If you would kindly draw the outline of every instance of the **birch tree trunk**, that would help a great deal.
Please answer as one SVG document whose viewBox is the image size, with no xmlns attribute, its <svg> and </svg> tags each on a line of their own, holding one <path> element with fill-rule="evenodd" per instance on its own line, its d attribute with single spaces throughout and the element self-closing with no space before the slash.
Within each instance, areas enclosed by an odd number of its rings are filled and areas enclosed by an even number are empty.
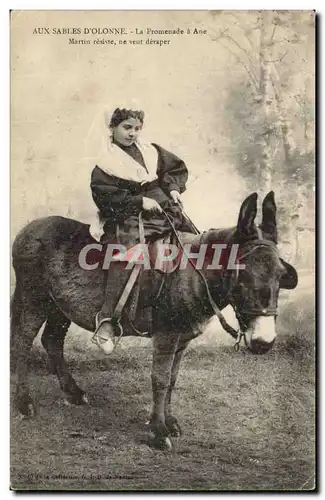
<svg viewBox="0 0 325 500">
<path fill-rule="evenodd" d="M 272 11 L 264 11 L 260 13 L 260 50 L 259 54 L 260 68 L 260 83 L 259 87 L 260 97 L 261 115 L 264 126 L 262 126 L 259 141 L 261 149 L 261 155 L 259 173 L 261 185 L 261 190 L 266 193 L 271 190 L 273 174 L 272 147 L 272 140 L 271 115 L 274 101 L 273 94 L 272 75 L 271 77 L 272 64 L 273 42 L 271 32 L 273 13 Z"/>
<path fill-rule="evenodd" d="M 299 241 L 298 228 L 300 223 L 301 213 L 301 209 L 303 206 L 303 197 L 301 191 L 298 187 L 297 182 L 294 178 L 289 178 L 286 183 L 286 192 L 288 203 L 288 224 L 286 234 L 286 239 L 290 248 L 289 252 L 290 256 L 290 260 L 294 265 L 297 261 L 299 252 Z M 293 136 L 292 125 L 289 119 L 283 95 L 278 90 L 274 81 L 273 85 L 275 98 L 278 112 L 278 118 L 280 126 L 284 153 L 284 158 L 285 168 L 290 167 L 291 166 L 293 154 L 296 148 L 296 144 Z M 279 76 L 274 65 L 272 65 L 272 71 L 275 76 L 275 80 L 279 80 Z"/>
<path fill-rule="evenodd" d="M 275 81 L 273 81 L 273 85 L 274 93 L 277 109 L 278 118 L 280 125 L 282 137 L 284 152 L 284 157 L 286 165 L 290 165 L 292 157 L 292 154 L 296 147 L 295 141 L 293 137 L 292 127 L 287 115 L 287 111 L 284 99 L 282 94 L 277 88 Z M 274 64 L 272 64 L 272 72 L 275 76 L 274 80 L 279 81 L 280 79 L 277 71 Z"/>
</svg>

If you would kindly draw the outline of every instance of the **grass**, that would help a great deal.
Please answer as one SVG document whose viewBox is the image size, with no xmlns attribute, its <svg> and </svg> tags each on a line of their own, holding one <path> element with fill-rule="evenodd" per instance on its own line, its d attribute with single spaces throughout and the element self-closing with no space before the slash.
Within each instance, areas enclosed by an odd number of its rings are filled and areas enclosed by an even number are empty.
<svg viewBox="0 0 325 500">
<path fill-rule="evenodd" d="M 149 414 L 151 402 L 150 377 L 150 348 L 145 348 L 119 352 L 109 360 L 81 366 L 74 372 L 76 380 L 87 392 L 91 405 L 87 407 L 68 407 L 64 405 L 62 395 L 53 376 L 40 371 L 31 375 L 31 387 L 38 409 L 38 415 L 34 421 L 20 421 L 14 417 L 12 423 L 11 483 L 13 488 L 24 489 L 157 490 L 210 490 L 298 490 L 310 486 L 314 470 L 314 403 L 313 382 L 309 371 L 303 372 L 298 362 L 283 349 L 278 349 L 266 356 L 256 357 L 243 351 L 236 353 L 226 348 L 214 349 L 202 346 L 194 350 L 190 349 L 185 356 L 174 397 L 175 415 L 180 419 L 184 436 L 174 440 L 173 454 L 154 451 L 147 446 L 147 432 L 144 424 Z"/>
<path fill-rule="evenodd" d="M 183 430 L 183 436 L 173 440 L 174 448 L 170 454 L 153 450 L 148 446 L 148 432 L 145 424 L 151 408 L 150 370 L 151 366 L 151 344 L 146 340 L 127 341 L 119 345 L 114 355 L 108 358 L 102 356 L 90 342 L 91 335 L 82 332 L 67 339 L 66 353 L 70 367 L 77 382 L 87 393 L 91 406 L 66 407 L 55 376 L 49 374 L 44 352 L 39 349 L 39 340 L 34 349 L 34 361 L 30 378 L 31 392 L 39 412 L 34 420 L 20 420 L 12 409 L 11 450 L 11 487 L 20 490 L 129 490 L 136 491 L 159 490 L 207 490 L 222 491 L 309 490 L 314 488 L 315 456 L 315 365 L 314 311 L 313 296 L 306 294 L 282 306 L 278 327 L 280 341 L 271 352 L 263 356 L 254 356 L 243 349 L 236 353 L 230 345 L 192 343 L 184 356 L 174 397 L 174 408 Z"/>
</svg>

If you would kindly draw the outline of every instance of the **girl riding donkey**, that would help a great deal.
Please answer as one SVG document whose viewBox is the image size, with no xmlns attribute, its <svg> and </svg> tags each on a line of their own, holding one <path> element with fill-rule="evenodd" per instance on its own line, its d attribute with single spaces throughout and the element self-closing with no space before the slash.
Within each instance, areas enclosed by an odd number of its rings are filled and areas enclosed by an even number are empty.
<svg viewBox="0 0 325 500">
<path fill-rule="evenodd" d="M 185 190 L 188 177 L 188 171 L 184 162 L 176 156 L 155 143 L 149 144 L 140 142 L 139 137 L 144 121 L 144 111 L 138 110 L 116 108 L 107 124 L 110 132 L 107 141 L 107 150 L 92 172 L 91 181 L 92 197 L 99 210 L 98 218 L 90 230 L 93 237 L 103 243 L 107 242 L 110 235 L 118 242 L 127 248 L 139 242 L 139 214 L 142 213 L 145 240 L 150 243 L 170 233 L 170 224 L 163 211 L 167 213 L 175 228 L 181 231 L 193 232 L 192 228 L 188 226 L 183 217 L 181 195 Z M 120 293 L 116 286 L 117 276 L 113 269 L 109 270 L 104 303 L 96 318 L 96 330 L 95 335 L 97 342 L 108 355 L 114 350 L 116 328 L 110 319 Z"/>
</svg>

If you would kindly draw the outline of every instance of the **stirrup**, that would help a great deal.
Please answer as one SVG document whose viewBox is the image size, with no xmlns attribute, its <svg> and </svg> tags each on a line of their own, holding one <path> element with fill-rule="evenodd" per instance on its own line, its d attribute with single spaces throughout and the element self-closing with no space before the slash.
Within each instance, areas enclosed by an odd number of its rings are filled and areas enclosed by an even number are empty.
<svg viewBox="0 0 325 500">
<path fill-rule="evenodd" d="M 99 312 L 95 316 L 95 325 L 96 325 L 94 334 L 91 340 L 98 347 L 103 349 L 102 345 L 110 339 L 98 335 L 98 332 L 101 326 L 106 322 L 111 323 L 113 329 L 114 337 L 113 341 L 114 343 L 114 351 L 123 334 L 123 329 L 120 323 L 120 319 L 104 318 L 100 321 L 98 320 Z M 115 339 L 116 335 L 118 337 L 116 341 Z M 102 342 L 99 341 L 102 340 Z"/>
</svg>

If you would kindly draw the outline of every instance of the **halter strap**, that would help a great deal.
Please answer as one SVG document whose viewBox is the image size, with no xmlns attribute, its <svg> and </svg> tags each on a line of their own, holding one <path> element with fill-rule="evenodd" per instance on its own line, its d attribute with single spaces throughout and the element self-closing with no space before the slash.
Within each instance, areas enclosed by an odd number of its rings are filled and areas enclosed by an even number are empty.
<svg viewBox="0 0 325 500">
<path fill-rule="evenodd" d="M 260 239 L 256 239 L 248 241 L 244 246 L 253 245 L 253 248 L 250 248 L 249 250 L 239 257 L 240 260 L 250 254 L 254 251 L 261 247 L 269 247 L 273 249 L 278 255 L 279 251 L 275 243 L 269 240 L 268 240 L 262 238 L 258 238 Z M 259 229 L 258 227 L 259 231 L 262 231 Z"/>
<path fill-rule="evenodd" d="M 241 339 L 244 338 L 246 345 L 247 343 L 245 332 L 242 332 L 240 326 L 238 330 L 236 330 L 231 326 L 227 322 L 221 311 L 215 302 L 211 294 L 208 282 L 204 274 L 198 269 L 194 265 L 191 259 L 188 259 L 191 264 L 202 280 L 205 286 L 208 300 L 212 309 L 218 318 L 220 323 L 224 330 L 232 336 L 236 341 L 235 346 L 235 350 L 238 350 Z M 241 257 L 242 258 L 255 251 L 258 247 L 265 246 L 272 247 L 277 253 L 278 250 L 275 244 L 268 240 L 263 239 L 261 228 L 257 228 L 258 235 L 258 239 L 252 240 L 246 243 L 256 245 Z M 164 209 L 162 210 L 183 252 L 186 253 L 182 242 L 171 219 Z M 258 312 L 264 315 L 268 315 L 268 311 L 265 309 Z M 236 281 L 237 281 L 239 272 L 238 265 L 236 271 Z M 233 306 L 236 314 L 238 320 L 237 312 L 238 314 L 237 308 Z M 196 227 L 195 229 L 198 235 L 200 234 Z M 202 235 L 201 233 L 200 241 L 202 241 Z"/>
<path fill-rule="evenodd" d="M 239 257 L 240 260 L 262 247 L 269 247 L 279 255 L 279 251 L 275 243 L 269 240 L 263 239 L 262 232 L 258 226 L 257 230 L 259 238 L 247 242 L 247 245 L 254 245 L 249 250 Z M 239 312 L 235 304 L 231 302 L 231 304 L 235 312 L 236 317 L 239 322 L 240 313 L 245 314 L 252 317 L 259 316 L 277 316 L 277 308 L 273 308 L 269 307 L 260 309 L 256 309 L 242 310 Z M 239 263 L 236 267 L 235 283 L 237 283 L 240 269 L 239 270 Z"/>
</svg>

